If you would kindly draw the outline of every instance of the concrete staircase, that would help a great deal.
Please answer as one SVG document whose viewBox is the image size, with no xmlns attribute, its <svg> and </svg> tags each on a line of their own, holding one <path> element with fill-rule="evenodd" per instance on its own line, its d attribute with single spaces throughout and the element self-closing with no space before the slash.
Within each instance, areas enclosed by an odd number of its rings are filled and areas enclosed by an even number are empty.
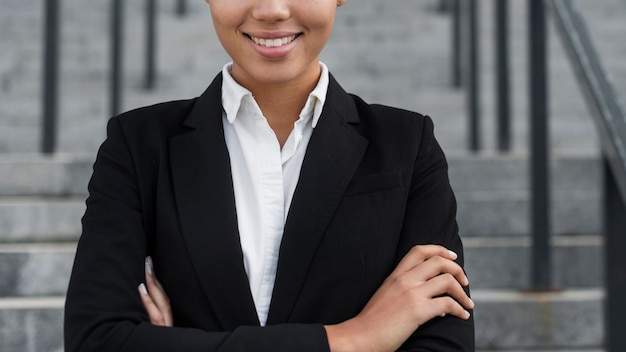
<svg viewBox="0 0 626 352">
<path fill-rule="evenodd" d="M 476 155 L 465 152 L 465 117 L 463 92 L 449 89 L 449 18 L 435 11 L 438 1 L 395 0 L 387 3 L 374 0 L 352 0 L 339 10 L 335 31 L 322 57 L 345 88 L 372 102 L 381 102 L 433 115 L 438 138 L 449 158 L 451 180 L 459 202 L 458 219 L 466 248 L 467 266 L 477 307 L 475 312 L 477 348 L 483 350 L 513 351 L 538 350 L 600 350 L 603 342 L 602 293 L 603 271 L 600 200 L 601 175 L 597 139 L 568 63 L 553 32 L 550 36 L 551 69 L 552 183 L 553 266 L 555 292 L 529 293 L 530 246 L 527 151 L 525 1 L 511 2 L 514 150 L 506 155 L 493 152 L 494 134 L 491 2 L 482 2 L 482 103 L 485 151 Z M 42 3 L 34 0 L 5 0 L 6 11 L 0 12 L 0 46 L 13 49 L 0 58 L 0 278 L 0 351 L 62 351 L 62 308 L 86 195 L 86 186 L 97 147 L 103 139 L 107 116 L 108 0 L 63 0 L 63 61 L 61 93 L 60 152 L 49 158 L 37 154 L 39 117 L 39 62 Z M 208 7 L 202 2 L 189 1 L 190 14 L 182 19 L 173 14 L 174 0 L 160 2 L 159 82 L 156 91 L 142 90 L 142 2 L 127 2 L 125 110 L 165 100 L 197 96 L 227 60 L 212 29 Z"/>
</svg>

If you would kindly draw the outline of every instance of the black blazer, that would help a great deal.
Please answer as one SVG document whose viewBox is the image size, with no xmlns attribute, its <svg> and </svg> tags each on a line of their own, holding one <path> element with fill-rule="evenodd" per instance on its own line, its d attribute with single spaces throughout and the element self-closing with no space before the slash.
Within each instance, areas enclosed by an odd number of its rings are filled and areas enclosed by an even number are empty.
<svg viewBox="0 0 626 352">
<path fill-rule="evenodd" d="M 107 139 L 100 148 L 89 185 L 89 197 L 67 297 L 65 316 L 65 343 L 67 351 L 328 351 L 328 345 L 323 324 L 337 323 L 355 317 L 412 245 L 439 243 L 460 254 L 459 263 L 463 264 L 462 248 L 455 219 L 456 203 L 448 180 L 446 159 L 434 138 L 432 120 L 416 113 L 370 104 L 346 93 L 331 76 L 326 104 L 309 143 L 284 230 L 272 300 L 266 327 L 260 327 L 247 281 L 239 239 L 229 157 L 223 136 L 220 74 L 201 97 L 191 100 L 165 103 L 132 111 L 109 120 Z M 470 351 L 474 349 L 473 322 L 445 316 L 421 326 L 401 349 L 408 351 Z M 144 256 L 152 255 L 156 272 L 170 298 L 176 327 L 164 328 L 151 325 L 141 303 L 136 286 L 144 280 Z"/>
</svg>

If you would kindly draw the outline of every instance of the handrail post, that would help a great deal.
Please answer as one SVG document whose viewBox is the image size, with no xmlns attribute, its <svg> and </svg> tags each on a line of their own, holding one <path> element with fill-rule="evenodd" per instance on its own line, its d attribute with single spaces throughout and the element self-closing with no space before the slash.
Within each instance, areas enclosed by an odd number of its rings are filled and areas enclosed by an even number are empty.
<svg viewBox="0 0 626 352">
<path fill-rule="evenodd" d="M 604 210 L 606 266 L 605 273 L 606 287 L 605 310 L 607 352 L 626 351 L 626 339 L 624 335 L 626 328 L 626 292 L 626 251 L 626 206 L 619 189 L 616 179 L 609 162 L 605 156 L 604 161 L 604 173 L 605 177 L 604 188 Z"/>
<path fill-rule="evenodd" d="M 551 286 L 550 220 L 549 159 L 547 85 L 546 21 L 543 0 L 529 0 L 529 73 L 531 136 L 531 225 L 533 243 L 532 248 L 532 290 L 549 290 Z"/>
<path fill-rule="evenodd" d="M 157 0 L 146 0 L 146 37 L 145 58 L 146 62 L 145 67 L 145 82 L 144 87 L 148 90 L 154 89 L 156 84 L 156 59 L 157 55 L 156 51 L 157 19 Z"/>
<path fill-rule="evenodd" d="M 123 0 L 112 0 L 111 5 L 111 71 L 110 94 L 110 112 L 111 116 L 117 116 L 121 111 L 122 96 L 123 66 L 123 27 L 124 23 L 123 18 Z"/>
<path fill-rule="evenodd" d="M 42 129 L 41 152 L 45 154 L 51 154 L 55 152 L 56 146 L 57 121 L 58 107 L 58 88 L 59 66 L 59 49 L 60 45 L 59 34 L 59 0 L 45 0 L 44 48 L 43 67 L 44 73 L 42 98 L 43 96 L 42 113 Z"/>
<path fill-rule="evenodd" d="M 467 71 L 468 77 L 466 81 L 467 85 L 467 100 L 469 115 L 469 149 L 472 151 L 479 151 L 481 147 L 480 144 L 480 116 L 479 112 L 480 96 L 479 91 L 480 87 L 479 82 L 479 50 L 478 25 L 479 21 L 478 0 L 467 0 L 468 9 L 467 13 L 468 21 L 468 31 L 469 38 L 467 47 L 468 65 Z"/>
<path fill-rule="evenodd" d="M 452 14 L 451 42 L 452 49 L 451 58 L 452 73 L 451 82 L 453 88 L 460 88 L 462 85 L 462 80 L 461 43 L 461 9 L 460 0 L 449 0 Z"/>
<path fill-rule="evenodd" d="M 509 14 L 508 16 L 509 6 L 509 0 L 494 0 L 495 4 L 495 23 L 496 29 L 495 33 L 496 51 L 496 93 L 497 109 L 497 144 L 498 150 L 502 152 L 510 150 L 511 144 L 510 119 L 510 103 L 509 58 L 508 41 L 509 33 L 508 26 Z"/>
</svg>

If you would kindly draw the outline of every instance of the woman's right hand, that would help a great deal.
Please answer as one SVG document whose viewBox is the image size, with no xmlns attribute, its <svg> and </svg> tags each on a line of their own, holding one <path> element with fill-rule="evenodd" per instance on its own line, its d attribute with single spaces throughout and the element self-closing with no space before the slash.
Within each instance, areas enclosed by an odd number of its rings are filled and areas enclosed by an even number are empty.
<svg viewBox="0 0 626 352">
<path fill-rule="evenodd" d="M 153 263 L 151 257 L 145 257 L 145 274 L 146 284 L 143 283 L 138 286 L 141 300 L 150 318 L 150 321 L 153 325 L 171 327 L 173 326 L 173 318 L 169 299 L 154 272 Z"/>
<path fill-rule="evenodd" d="M 457 255 L 443 247 L 436 245 L 414 246 L 384 282 L 357 316 L 340 324 L 325 326 L 332 352 L 349 351 L 396 351 L 410 336 L 420 326 L 434 318 L 452 314 L 461 319 L 469 319 L 470 315 L 468 310 L 473 308 L 474 304 L 462 288 L 470 284 L 462 268 L 455 262 Z"/>
</svg>

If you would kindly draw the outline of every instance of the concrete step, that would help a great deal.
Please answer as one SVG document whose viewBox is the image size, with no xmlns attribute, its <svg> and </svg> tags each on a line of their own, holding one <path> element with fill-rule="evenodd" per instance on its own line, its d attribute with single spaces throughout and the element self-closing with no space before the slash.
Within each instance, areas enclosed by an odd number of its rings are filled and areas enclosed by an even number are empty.
<svg viewBox="0 0 626 352">
<path fill-rule="evenodd" d="M 449 89 L 450 17 L 434 12 L 439 0 L 419 1 L 401 0 L 385 3 L 363 0 L 357 4 L 349 2 L 338 11 L 334 33 L 322 57 L 347 90 L 360 94 L 367 100 L 406 108 L 430 114 L 436 118 L 440 141 L 447 150 L 464 148 L 466 139 L 463 95 Z M 183 19 L 173 15 L 174 1 L 167 1 L 160 4 L 158 59 L 160 81 L 156 90 L 149 92 L 141 90 L 143 59 L 143 20 L 143 3 L 128 2 L 126 14 L 128 18 L 126 41 L 126 70 L 124 110 L 165 100 L 193 97 L 201 93 L 214 75 L 228 59 L 208 23 L 210 19 L 208 8 L 204 2 L 189 3 L 191 13 Z M 63 6 L 64 39 L 63 43 L 60 151 L 80 151 L 94 152 L 104 131 L 102 125 L 108 116 L 108 74 L 107 55 L 108 1 L 96 0 L 88 7 L 80 0 L 67 0 Z M 0 95 L 0 99 L 11 101 L 14 95 L 33 97 L 29 103 L 9 112 L 0 107 L 0 115 L 10 120 L 0 120 L 0 152 L 37 151 L 38 145 L 39 108 L 32 102 L 39 93 L 40 53 L 40 30 L 22 29 L 25 23 L 41 21 L 41 6 L 30 0 L 28 7 L 16 0 L 10 0 L 9 8 L 15 8 L 25 20 L 6 22 L 7 33 L 25 33 L 26 37 L 6 42 L 13 49 L 7 59 L 0 59 L 0 74 L 3 90 L 14 94 Z M 550 94 L 555 106 L 551 110 L 554 116 L 570 116 L 561 108 L 571 106 L 571 95 L 559 94 L 565 85 L 576 87 L 575 81 L 560 78 L 570 72 L 558 41 L 550 40 L 553 85 Z M 513 82 L 524 81 L 526 74 L 524 63 L 526 56 L 525 4 L 511 4 Z M 554 147 L 567 150 L 581 147 L 597 150 L 593 143 L 576 143 L 576 141 L 595 141 L 593 133 L 589 135 L 585 108 L 580 99 L 576 99 L 581 113 L 561 124 L 585 126 L 561 133 L 564 128 L 554 128 L 557 139 Z M 491 66 L 493 27 L 491 3 L 485 1 L 481 6 L 483 18 L 481 29 L 483 56 L 482 62 L 484 82 L 492 82 Z M 524 88 L 514 92 L 513 105 L 515 132 L 513 148 L 522 150 L 527 144 L 525 103 L 518 103 L 528 90 Z M 483 104 L 485 147 L 493 150 L 493 110 L 489 98 Z M 87 99 L 86 108 L 75 105 Z M 484 96 L 493 94 L 487 85 Z M 30 7 L 38 11 L 25 11 Z"/>
<path fill-rule="evenodd" d="M 49 157 L 31 154 L 0 155 L 0 242 L 75 241 L 80 231 L 80 218 L 84 210 L 87 183 L 91 173 L 92 156 L 61 154 Z M 530 233 L 529 220 L 530 195 L 528 191 L 528 173 L 527 158 L 522 155 L 472 155 L 451 153 L 449 157 L 451 182 L 458 200 L 458 220 L 463 236 L 525 236 Z M 551 166 L 552 204 L 551 214 L 552 232 L 558 235 L 589 235 L 601 233 L 600 190 L 601 179 L 599 161 L 593 156 L 556 156 Z"/>
<path fill-rule="evenodd" d="M 7 352 L 63 352 L 63 313 L 64 297 L 42 297 L 40 298 L 0 298 L 0 351 Z"/>
<path fill-rule="evenodd" d="M 465 267 L 474 289 L 526 289 L 531 286 L 532 240 L 528 237 L 487 237 L 463 237 L 466 260 Z M 590 288 L 602 286 L 604 281 L 604 253 L 603 240 L 601 236 L 553 236 L 551 240 L 551 249 L 552 261 L 551 270 L 553 287 L 558 288 Z"/>
<path fill-rule="evenodd" d="M 33 153 L 0 154 L 0 196 L 32 196 L 36 195 L 55 196 L 85 195 L 87 183 L 92 171 L 91 167 L 96 156 L 86 153 L 59 153 L 49 156 Z M 514 192 L 527 191 L 529 187 L 529 165 L 528 156 L 523 153 L 469 153 L 452 151 L 447 153 L 450 180 L 455 192 L 461 193 L 480 192 Z M 601 162 L 596 154 L 583 152 L 581 153 L 553 153 L 550 165 L 551 185 L 555 192 L 585 191 L 594 192 L 599 191 L 601 179 Z"/>
<path fill-rule="evenodd" d="M 72 265 L 76 246 L 75 242 L 57 243 L 47 243 L 42 242 L 31 244 L 0 244 L 0 275 L 3 279 L 0 283 L 0 297 L 21 297 L 59 295 L 65 294 Z M 466 258 L 466 270 L 471 280 L 473 289 L 524 289 L 530 287 L 530 240 L 526 238 L 501 238 L 483 237 L 481 238 L 464 238 Z M 603 283 L 603 249 L 601 236 L 558 236 L 553 239 L 552 253 L 553 257 L 552 273 L 555 288 L 583 288 L 600 287 Z"/>
<path fill-rule="evenodd" d="M 15 154 L 0 154 L 0 196 L 42 196 L 47 197 L 58 196 L 83 196 L 87 194 L 87 184 L 92 171 L 94 155 L 68 154 L 56 154 L 52 156 L 46 156 L 39 154 L 27 154 L 17 153 Z"/>
<path fill-rule="evenodd" d="M 476 325 L 476 344 L 478 350 L 502 351 L 547 350 L 597 350 L 602 346 L 603 334 L 602 302 L 603 294 L 600 289 L 572 290 L 549 293 L 528 293 L 512 291 L 478 290 L 473 291 L 473 299 L 476 303 L 474 314 Z M 56 352 L 62 350 L 62 317 L 63 297 L 46 297 L 44 298 L 0 298 L 0 348 L 3 352 L 46 351 Z"/>
<path fill-rule="evenodd" d="M 458 219 L 462 234 L 468 235 L 526 235 L 530 233 L 529 221 L 530 217 L 529 168 L 527 155 L 514 153 L 496 155 L 487 153 L 475 155 L 463 153 L 448 153 L 450 179 L 458 201 Z M 550 164 L 551 208 L 552 233 L 557 234 L 596 234 L 601 232 L 601 190 L 601 164 L 594 154 L 555 154 Z"/>
<path fill-rule="evenodd" d="M 476 343 L 478 349 L 493 350 L 553 350 L 600 349 L 603 344 L 604 321 L 603 316 L 603 292 L 599 289 L 589 289 L 585 290 L 565 290 L 560 292 L 540 293 L 488 290 L 475 290 L 471 295 L 476 304 L 474 313 L 476 328 Z"/>
<path fill-rule="evenodd" d="M 2 197 L 0 201 L 0 243 L 56 242 L 63 241 L 76 241 L 81 231 L 81 225 L 80 220 L 85 210 L 84 198 L 52 198 L 48 199 L 40 197 Z"/>
<path fill-rule="evenodd" d="M 4 244 L 0 246 L 0 275 L 3 279 L 0 283 L 0 297 L 28 297 L 61 296 L 65 295 L 77 245 L 73 243 L 46 243 L 11 245 Z"/>
</svg>

